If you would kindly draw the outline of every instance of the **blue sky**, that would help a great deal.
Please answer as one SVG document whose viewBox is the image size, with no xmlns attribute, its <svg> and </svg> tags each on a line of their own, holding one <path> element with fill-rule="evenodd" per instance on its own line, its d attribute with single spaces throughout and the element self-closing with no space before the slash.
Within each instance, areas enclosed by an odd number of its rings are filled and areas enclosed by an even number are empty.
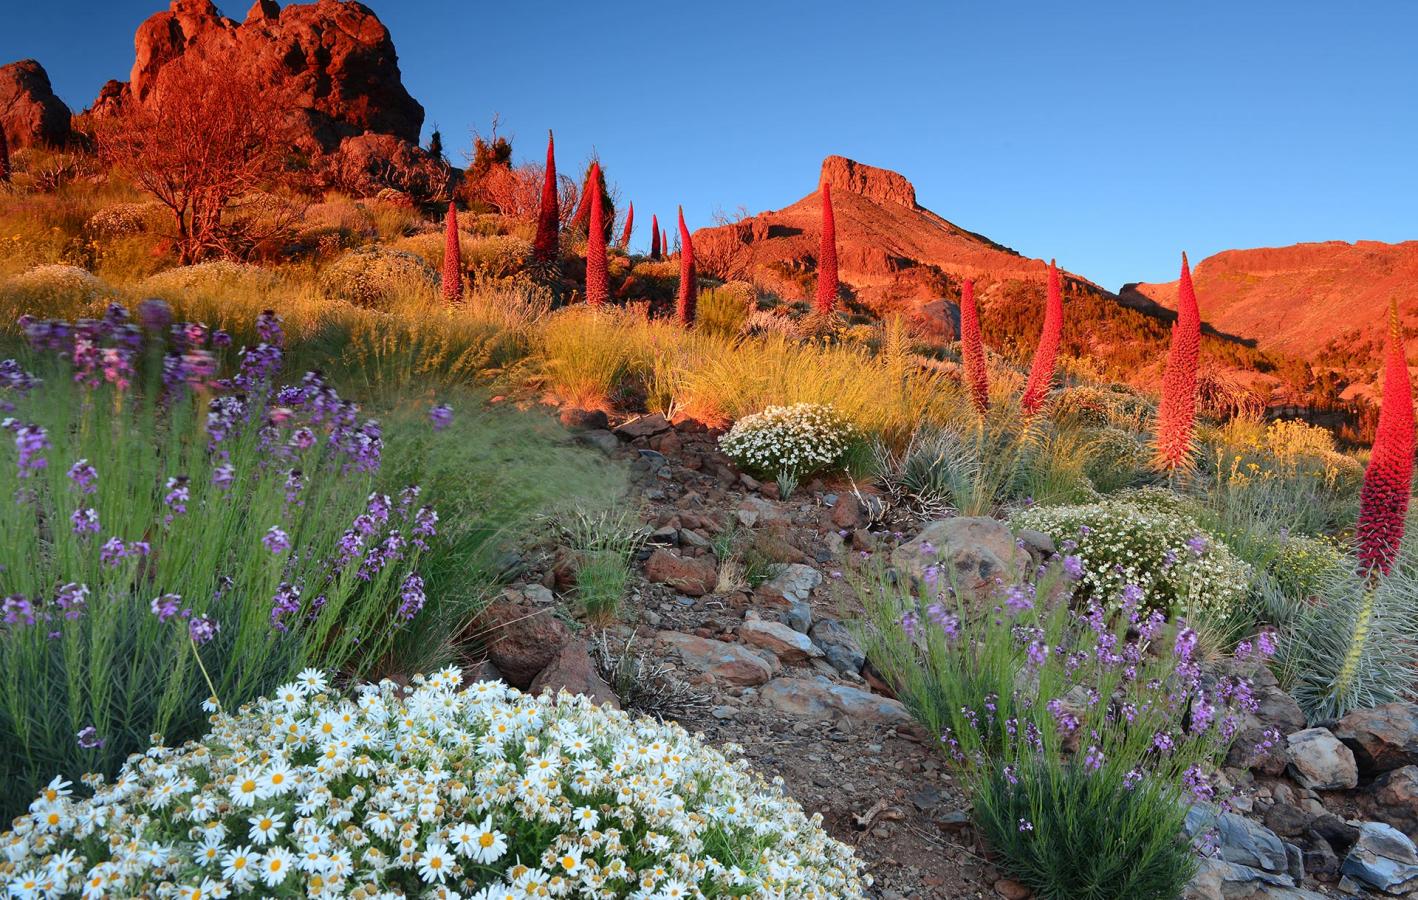
<svg viewBox="0 0 1418 900">
<path fill-rule="evenodd" d="M 543 154 L 546 128 L 556 129 L 559 165 L 578 172 L 593 147 L 637 214 L 636 245 L 647 244 L 650 212 L 669 218 L 681 202 L 692 227 L 710 223 L 715 210 L 780 208 L 813 190 L 821 157 L 834 152 L 900 171 L 913 181 L 922 205 L 1030 256 L 1047 257 L 1112 289 L 1129 280 L 1172 280 L 1183 248 L 1196 260 L 1222 249 L 1331 239 L 1399 241 L 1418 237 L 1418 2 L 1242 2 L 1141 3 L 969 2 L 838 3 L 833 0 L 720 0 L 703 4 L 369 0 L 393 32 L 407 87 L 424 105 L 456 160 L 496 112 L 522 160 Z M 0 33 L 0 62 L 30 56 L 41 59 L 66 102 L 85 107 L 108 77 L 127 77 L 134 27 L 163 0 L 48 0 L 8 6 Z M 245 2 L 218 4 L 230 16 L 244 18 Z"/>
</svg>

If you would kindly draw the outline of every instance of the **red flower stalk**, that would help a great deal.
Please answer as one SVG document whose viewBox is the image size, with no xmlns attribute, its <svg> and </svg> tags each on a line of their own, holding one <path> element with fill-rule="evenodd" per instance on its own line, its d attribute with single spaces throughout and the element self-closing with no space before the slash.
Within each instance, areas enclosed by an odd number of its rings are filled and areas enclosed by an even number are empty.
<svg viewBox="0 0 1418 900">
<path fill-rule="evenodd" d="M 599 176 L 599 164 L 594 162 L 589 181 L 592 186 L 592 194 L 589 203 L 589 221 L 586 264 L 586 302 L 593 307 L 601 307 L 608 297 L 607 253 L 602 200 L 600 190 L 596 187 Z"/>
<path fill-rule="evenodd" d="M 656 215 L 652 214 L 652 231 L 650 255 L 650 260 L 659 260 L 661 257 L 661 236 Z"/>
<path fill-rule="evenodd" d="M 626 217 L 619 245 L 623 249 L 628 247 L 632 232 L 633 227 L 634 213 L 633 201 L 628 203 Z"/>
<path fill-rule="evenodd" d="M 450 201 L 446 216 L 446 235 L 442 279 L 442 294 L 445 301 L 449 303 L 461 302 L 463 295 L 461 251 L 455 204 Z"/>
<path fill-rule="evenodd" d="M 1197 398 L 1197 383 L 1201 330 L 1201 322 L 1187 257 L 1183 252 L 1178 299 L 1178 317 L 1173 327 L 1162 388 L 1162 397 L 1155 440 L 1158 460 L 1163 467 L 1174 470 L 1188 462 L 1191 457 Z"/>
<path fill-rule="evenodd" d="M 1356 533 L 1361 571 L 1371 578 L 1377 571 L 1387 575 L 1398 554 L 1403 535 L 1413 473 L 1415 444 L 1413 396 L 1396 301 L 1391 308 L 1387 353 L 1377 430 L 1361 492 L 1361 504 Z"/>
<path fill-rule="evenodd" d="M 538 213 L 537 229 L 533 245 L 533 259 L 546 263 L 554 262 L 558 255 L 558 236 L 560 216 L 554 153 L 553 135 L 549 132 L 547 155 L 542 191 Z"/>
<path fill-rule="evenodd" d="M 1041 409 L 1048 397 L 1052 384 L 1057 356 L 1061 343 L 1063 316 L 1060 281 L 1055 262 L 1051 260 L 1049 267 L 1045 316 L 1041 336 L 1034 355 L 1029 376 L 1021 403 L 1024 414 L 1031 417 Z"/>
<path fill-rule="evenodd" d="M 0 128 L 0 183 L 8 183 L 11 179 L 11 165 L 7 139 L 2 128 Z"/>
<path fill-rule="evenodd" d="M 987 368 L 974 293 L 973 281 L 966 279 L 962 285 L 960 308 L 960 335 L 965 381 L 976 409 L 982 417 L 988 410 L 989 404 Z"/>
<path fill-rule="evenodd" d="M 677 302 L 677 313 L 680 323 L 688 327 L 694 323 L 697 301 L 697 287 L 693 245 L 680 207 L 678 212 L 681 253 L 680 280 Z"/>
<path fill-rule="evenodd" d="M 824 182 L 821 187 L 822 206 L 821 211 L 821 241 L 818 264 L 817 293 L 815 311 L 820 315 L 830 315 L 835 306 L 839 289 L 837 252 L 835 238 L 835 224 L 829 183 Z"/>
</svg>

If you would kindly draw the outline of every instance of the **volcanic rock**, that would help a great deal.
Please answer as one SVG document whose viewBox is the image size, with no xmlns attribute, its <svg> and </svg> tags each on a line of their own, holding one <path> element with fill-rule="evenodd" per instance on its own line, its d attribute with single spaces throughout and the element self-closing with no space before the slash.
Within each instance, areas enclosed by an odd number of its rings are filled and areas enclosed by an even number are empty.
<svg viewBox="0 0 1418 900">
<path fill-rule="evenodd" d="M 0 123 L 11 151 L 32 146 L 60 147 L 68 142 L 71 136 L 71 113 L 68 107 L 54 92 L 46 70 L 34 59 L 25 59 L 0 67 Z"/>
<path fill-rule="evenodd" d="M 1401 767 L 1418 764 L 1418 707 L 1409 703 L 1391 703 L 1368 709 L 1355 710 L 1337 722 L 1332 728 L 1333 734 L 1352 750 L 1361 772 L 1368 775 L 1390 771 Z"/>
</svg>

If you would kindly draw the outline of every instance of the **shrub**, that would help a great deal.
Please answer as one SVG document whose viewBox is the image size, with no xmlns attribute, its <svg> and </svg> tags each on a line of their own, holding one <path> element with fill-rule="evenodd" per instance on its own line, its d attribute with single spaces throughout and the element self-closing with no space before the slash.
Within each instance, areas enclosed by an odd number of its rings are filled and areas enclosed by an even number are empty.
<svg viewBox="0 0 1418 900">
<path fill-rule="evenodd" d="M 0 525 L 8 536 L 1 554 L 10 594 L 3 602 L 4 629 L 0 631 L 0 741 L 8 750 L 0 764 L 4 805 L 16 803 L 52 771 L 111 771 L 154 732 L 189 737 L 202 721 L 200 705 L 212 697 L 235 707 L 314 663 L 356 674 L 379 661 L 400 626 L 420 611 L 423 585 L 415 569 L 437 516 L 417 504 L 417 487 L 394 500 L 374 491 L 382 444 L 380 428 L 313 374 L 297 386 L 277 389 L 274 381 L 280 364 L 279 329 L 273 316 L 263 320 L 264 344 L 249 349 L 232 379 L 216 379 L 225 336 L 188 322 L 173 327 L 170 344 L 149 340 L 116 307 L 101 323 L 30 322 L 27 330 L 40 349 L 45 381 L 38 386 L 13 363 L 4 366 L 16 456 L 0 469 Z M 139 312 L 159 337 L 167 328 L 166 310 L 155 300 Z"/>
<path fill-rule="evenodd" d="M 0 285 L 0 296 L 3 300 L 0 316 L 6 316 L 5 324 L 13 322 L 21 315 L 28 313 L 67 317 L 81 317 L 101 314 L 105 303 L 114 296 L 113 289 L 83 268 L 67 265 L 50 264 L 38 266 L 12 277 Z"/>
<path fill-rule="evenodd" d="M 234 294 L 266 296 L 280 285 L 280 276 L 269 268 L 223 260 L 214 260 L 193 265 L 171 268 L 148 277 L 138 287 L 145 294 L 175 299 L 195 293 L 211 297 L 224 298 Z"/>
<path fill-rule="evenodd" d="M 96 786 L 92 799 L 71 796 L 67 782 L 55 782 L 54 799 L 39 798 L 18 832 L 4 836 L 15 867 L 12 890 L 31 877 L 56 877 L 62 891 L 76 893 L 92 879 L 110 894 L 147 895 L 170 883 L 186 894 L 224 889 L 236 894 L 362 890 L 369 896 L 420 895 L 443 888 L 478 897 L 500 895 L 645 896 L 735 895 L 861 898 L 864 885 L 852 849 L 827 837 L 819 822 L 745 765 L 703 745 L 677 725 L 659 724 L 566 696 L 534 699 L 496 682 L 479 682 L 462 691 L 459 669 L 421 676 L 407 693 L 389 681 L 361 687 L 350 700 L 335 694 L 316 670 L 234 713 L 214 716 L 209 736 L 178 748 L 156 748 L 130 761 L 116 784 Z M 59 854 L 75 861 L 56 876 L 46 861 Z"/>
<path fill-rule="evenodd" d="M 703 290 L 699 294 L 697 305 L 697 326 L 701 331 L 731 339 L 738 335 L 756 305 L 756 293 L 749 282 L 736 281 Z"/>
<path fill-rule="evenodd" d="M 1245 597 L 1251 576 L 1249 566 L 1237 559 L 1226 545 L 1202 530 L 1194 519 L 1182 512 L 1140 506 L 1123 499 L 1106 499 L 1092 504 L 1031 508 L 1016 514 L 1010 521 L 1015 528 L 1037 530 L 1048 534 L 1080 558 L 1086 573 L 1080 586 L 1084 595 L 1114 608 L 1129 585 L 1138 587 L 1164 612 L 1176 611 L 1204 617 L 1229 615 Z"/>
<path fill-rule="evenodd" d="M 151 202 L 143 203 L 129 202 L 102 207 L 89 218 L 85 226 L 85 231 L 91 236 L 97 238 L 110 238 L 138 234 L 149 230 L 150 224 L 161 209 L 160 205 Z"/>
<path fill-rule="evenodd" d="M 959 597 L 945 579 L 905 597 L 884 573 L 864 585 L 869 624 L 861 632 L 866 652 L 914 715 L 936 735 L 972 801 L 975 820 L 1005 871 L 1043 896 L 1124 900 L 1179 897 L 1196 864 L 1183 829 L 1188 803 L 1214 799 L 1215 765 L 1239 727 L 1241 710 L 1255 708 L 1247 685 L 1238 677 L 1204 677 L 1197 660 L 1195 634 L 1181 624 L 1169 625 L 1155 608 L 1166 603 L 1132 584 L 1112 616 L 1094 601 L 1070 603 L 1069 573 L 1076 560 L 1052 565 L 1038 582 L 1003 586 L 992 607 L 982 609 Z"/>
<path fill-rule="evenodd" d="M 577 598 L 582 609 L 591 620 L 602 623 L 615 618 L 632 573 L 631 562 L 644 543 L 644 534 L 637 517 L 627 512 L 613 514 L 607 511 L 595 512 L 575 508 L 560 526 L 564 542 L 575 556 Z"/>
<path fill-rule="evenodd" d="M 788 407 L 770 406 L 761 412 L 741 418 L 719 440 L 719 446 L 736 464 L 752 474 L 763 477 L 800 479 L 840 464 L 855 435 L 853 429 L 829 406 L 799 403 Z"/>
<path fill-rule="evenodd" d="M 368 247 L 349 251 L 325 269 L 319 277 L 319 291 L 328 300 L 341 300 L 360 307 L 385 310 L 390 309 L 406 298 L 422 296 L 434 290 L 438 283 L 437 272 L 416 254 L 380 247 Z"/>
</svg>

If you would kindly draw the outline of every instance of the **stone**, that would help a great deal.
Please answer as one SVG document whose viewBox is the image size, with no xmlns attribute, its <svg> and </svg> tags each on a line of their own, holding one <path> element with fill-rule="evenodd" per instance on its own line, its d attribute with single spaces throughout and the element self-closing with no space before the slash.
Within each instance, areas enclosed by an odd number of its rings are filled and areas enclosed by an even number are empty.
<svg viewBox="0 0 1418 900">
<path fill-rule="evenodd" d="M 1293 878 L 1287 874 L 1269 873 L 1213 857 L 1203 857 L 1198 862 L 1197 872 L 1181 896 L 1183 900 L 1327 900 L 1323 895 L 1296 887 Z"/>
<path fill-rule="evenodd" d="M 1311 831 L 1324 840 L 1339 854 L 1347 854 L 1360 837 L 1360 831 L 1358 827 L 1330 813 L 1326 813 L 1315 818 L 1311 824 Z"/>
<path fill-rule="evenodd" d="M 1001 879 L 994 882 L 993 887 L 996 893 L 1007 900 L 1026 900 L 1034 895 L 1032 890 L 1026 886 L 1010 879 Z"/>
<path fill-rule="evenodd" d="M 559 417 L 561 424 L 568 429 L 576 431 L 605 430 L 609 428 L 609 420 L 607 414 L 601 410 L 591 410 L 569 407 L 561 410 Z"/>
<path fill-rule="evenodd" d="M 1291 768 L 1297 781 L 1303 786 L 1318 790 L 1352 789 L 1358 785 L 1358 772 L 1353 753 L 1328 730 L 1323 728 L 1310 728 L 1290 734 L 1286 739 Z"/>
<path fill-rule="evenodd" d="M 693 636 L 671 631 L 663 631 L 658 634 L 658 641 L 674 648 L 683 664 L 694 671 L 713 676 L 714 680 L 732 685 L 753 686 L 768 683 L 778 668 L 762 656 L 742 645 Z"/>
<path fill-rule="evenodd" d="M 586 640 L 576 639 L 564 645 L 559 653 L 537 676 L 532 682 L 529 689 L 531 693 L 540 695 L 545 690 L 554 694 L 563 689 L 572 694 L 586 695 L 598 706 L 607 704 L 616 709 L 620 708 L 619 700 L 610 686 L 600 677 L 590 657 Z"/>
<path fill-rule="evenodd" d="M 529 584 L 522 589 L 521 593 L 530 602 L 539 606 L 549 606 L 555 604 L 555 596 L 549 588 L 540 584 Z"/>
<path fill-rule="evenodd" d="M 1418 834 L 1418 766 L 1409 765 L 1387 772 L 1374 782 L 1371 789 L 1375 802 L 1374 817 L 1398 828 L 1410 836 Z"/>
<path fill-rule="evenodd" d="M 1390 894 L 1403 894 L 1418 886 L 1418 849 L 1411 840 L 1390 825 L 1374 822 L 1365 822 L 1359 826 L 1361 835 L 1341 865 L 1342 874 L 1356 881 Z"/>
<path fill-rule="evenodd" d="M 10 151 L 35 146 L 57 148 L 66 145 L 71 140 L 71 110 L 54 92 L 47 72 L 39 62 L 33 59 L 24 59 L 0 67 L 0 127 L 3 131 Z"/>
<path fill-rule="evenodd" d="M 1289 864 L 1288 856 L 1282 841 L 1266 827 L 1245 817 L 1232 813 L 1219 812 L 1206 806 L 1195 805 L 1188 812 L 1185 822 L 1186 834 L 1194 838 L 1213 828 L 1216 832 L 1216 840 L 1221 858 L 1228 862 L 1273 874 L 1286 872 Z"/>
<path fill-rule="evenodd" d="M 822 677 L 808 679 L 779 677 L 760 688 L 760 698 L 767 704 L 786 713 L 815 721 L 840 721 L 849 719 L 863 724 L 887 726 L 909 726 L 914 724 L 909 712 L 900 702 L 845 685 L 836 684 Z"/>
<path fill-rule="evenodd" d="M 472 636 L 486 641 L 488 658 L 509 684 L 524 690 L 529 689 L 536 676 L 559 655 L 562 647 L 571 639 L 569 630 L 548 607 L 538 608 L 503 597 L 494 598 L 472 624 Z"/>
<path fill-rule="evenodd" d="M 372 10 L 360 3 L 292 3 L 277 11 L 274 4 L 253 10 L 242 24 L 221 14 L 210 0 L 173 0 L 168 11 L 156 13 L 140 25 L 135 36 L 135 59 L 129 83 L 116 89 L 106 87 L 103 101 L 95 110 L 113 110 L 126 101 L 146 102 L 154 93 L 162 69 L 177 61 L 210 69 L 233 68 L 262 73 L 270 81 L 269 96 L 296 114 L 306 145 L 327 153 L 336 150 L 346 138 L 367 134 L 387 135 L 413 148 L 418 146 L 425 110 L 403 86 L 397 56 L 390 33 Z"/>
<path fill-rule="evenodd" d="M 1030 555 L 1017 545 L 1015 537 L 1004 523 L 988 517 L 958 517 L 929 523 L 918 535 L 896 548 L 891 555 L 893 566 L 916 582 L 927 581 L 926 568 L 938 567 L 937 577 L 942 586 L 950 585 L 963 594 L 980 600 L 1002 584 L 1011 584 L 1024 578 L 1030 566 Z"/>
<path fill-rule="evenodd" d="M 463 669 L 464 686 L 481 681 L 496 682 L 505 681 L 501 673 L 490 660 L 483 660 Z"/>
<path fill-rule="evenodd" d="M 647 560 L 645 567 L 645 578 L 654 583 L 665 584 L 686 595 L 696 597 L 712 592 L 717 584 L 717 569 L 711 558 L 684 557 L 666 549 L 656 549 Z"/>
<path fill-rule="evenodd" d="M 1295 837 L 1307 832 L 1314 817 L 1295 807 L 1284 803 L 1275 803 L 1266 813 L 1264 817 L 1265 825 L 1278 835 L 1284 837 Z"/>
<path fill-rule="evenodd" d="M 1016 533 L 1016 540 L 1023 545 L 1025 550 L 1038 562 L 1049 558 L 1057 552 L 1055 543 L 1052 537 L 1040 531 L 1029 529 L 1024 529 Z"/>
<path fill-rule="evenodd" d="M 743 642 L 769 650 L 785 663 L 801 663 L 823 655 L 823 651 L 816 646 L 808 636 L 778 622 L 761 619 L 746 620 L 739 626 L 738 635 Z"/>
<path fill-rule="evenodd" d="M 736 510 L 736 516 L 739 522 L 746 527 L 771 526 L 787 525 L 790 521 L 787 515 L 777 503 L 757 495 L 750 495 L 743 498 Z"/>
<path fill-rule="evenodd" d="M 806 564 L 795 563 L 785 565 L 778 569 L 771 578 L 761 584 L 755 591 L 756 598 L 766 605 L 778 608 L 791 608 L 794 604 L 807 603 L 813 590 L 822 583 L 822 574 L 816 569 Z"/>
<path fill-rule="evenodd" d="M 1330 727 L 1334 735 L 1351 749 L 1361 773 L 1370 776 L 1418 763 L 1418 707 L 1410 703 L 1389 703 L 1377 707 L 1352 712 Z"/>
<path fill-rule="evenodd" d="M 608 455 L 614 453 L 621 446 L 619 441 L 609 430 L 590 430 L 576 433 L 575 438 L 578 442 L 596 449 Z"/>
<path fill-rule="evenodd" d="M 823 619 L 814 624 L 808 633 L 813 642 L 821 649 L 827 661 L 841 674 L 852 676 L 859 675 L 865 662 L 865 654 L 850 630 L 839 621 L 832 619 Z"/>
<path fill-rule="evenodd" d="M 831 512 L 831 521 L 838 529 L 855 529 L 862 522 L 862 507 L 856 496 L 852 494 L 844 494 L 839 496 Z"/>
<path fill-rule="evenodd" d="M 653 436 L 669 431 L 672 427 L 668 420 L 660 413 L 652 413 L 623 423 L 614 429 L 614 433 L 625 441 L 633 441 L 637 439 L 648 439 Z"/>
</svg>

